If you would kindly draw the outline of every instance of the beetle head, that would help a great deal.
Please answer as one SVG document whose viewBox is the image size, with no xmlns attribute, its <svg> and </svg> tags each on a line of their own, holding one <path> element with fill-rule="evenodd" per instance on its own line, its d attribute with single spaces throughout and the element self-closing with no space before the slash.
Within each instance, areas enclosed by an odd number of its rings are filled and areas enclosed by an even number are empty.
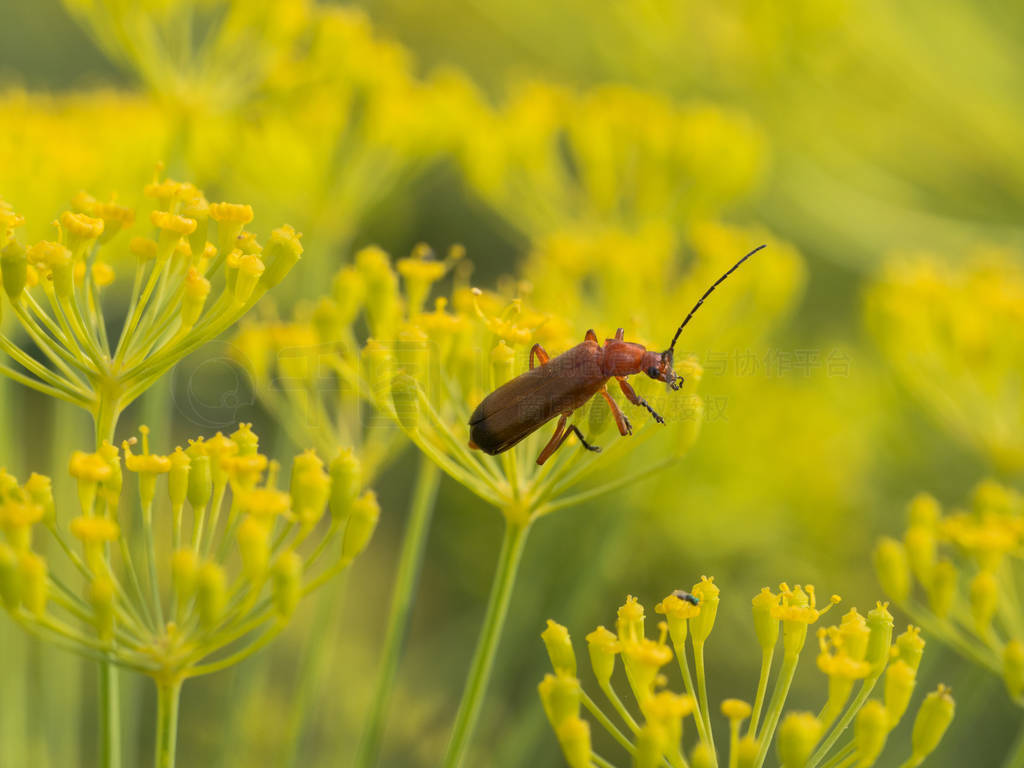
<svg viewBox="0 0 1024 768">
<path fill-rule="evenodd" d="M 667 383 L 671 389 L 676 390 L 680 389 L 683 383 L 683 378 L 676 375 L 673 366 L 673 352 L 671 349 L 664 352 L 646 352 L 644 359 L 644 371 L 650 378 Z"/>
</svg>

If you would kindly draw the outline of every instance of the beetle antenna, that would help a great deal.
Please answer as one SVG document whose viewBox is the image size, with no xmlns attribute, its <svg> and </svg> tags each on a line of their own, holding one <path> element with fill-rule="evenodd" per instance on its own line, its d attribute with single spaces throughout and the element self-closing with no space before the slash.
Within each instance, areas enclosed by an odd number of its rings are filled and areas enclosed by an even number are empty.
<svg viewBox="0 0 1024 768">
<path fill-rule="evenodd" d="M 672 352 L 677 341 L 683 329 L 687 324 L 695 313 L 714 290 L 720 284 L 743 263 L 758 251 L 766 247 L 766 244 L 762 244 L 749 252 L 712 284 L 694 306 L 684 320 L 677 330 L 667 351 Z"/>
</svg>

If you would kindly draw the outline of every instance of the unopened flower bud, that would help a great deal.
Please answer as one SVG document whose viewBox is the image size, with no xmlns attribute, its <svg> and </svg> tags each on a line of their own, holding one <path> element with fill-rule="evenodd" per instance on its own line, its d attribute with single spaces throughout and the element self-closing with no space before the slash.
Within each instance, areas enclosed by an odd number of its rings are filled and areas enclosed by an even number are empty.
<svg viewBox="0 0 1024 768">
<path fill-rule="evenodd" d="M 244 575 L 250 579 L 255 579 L 264 573 L 268 564 L 270 549 L 270 528 L 267 520 L 259 519 L 251 515 L 246 515 L 239 524 L 236 533 Z"/>
<path fill-rule="evenodd" d="M 198 575 L 198 591 L 197 602 L 199 610 L 200 624 L 206 629 L 212 629 L 218 624 L 222 617 L 226 606 L 227 595 L 226 574 L 223 568 L 216 563 L 206 562 L 201 565 Z"/>
<path fill-rule="evenodd" d="M 866 620 L 869 631 L 865 660 L 871 665 L 873 674 L 879 674 L 888 662 L 894 624 L 893 618 L 887 609 L 887 603 L 878 602 L 875 608 L 868 612 Z"/>
<path fill-rule="evenodd" d="M 21 575 L 18 568 L 18 554 L 12 547 L 0 541 L 0 596 L 6 608 L 10 611 L 16 610 L 21 602 Z"/>
<path fill-rule="evenodd" d="M 40 616 L 45 613 L 47 598 L 47 566 L 45 560 L 34 552 L 24 551 L 19 554 L 18 566 L 20 573 L 22 599 L 26 608 L 36 616 Z"/>
<path fill-rule="evenodd" d="M 199 558 L 191 548 L 183 548 L 175 551 L 171 558 L 171 569 L 174 586 L 180 601 L 187 602 L 195 596 L 198 585 L 199 571 L 200 567 Z"/>
<path fill-rule="evenodd" d="M 368 543 L 376 527 L 380 513 L 380 509 L 375 493 L 371 491 L 367 491 L 353 502 L 344 535 L 342 547 L 342 557 L 351 560 L 361 553 Z"/>
<path fill-rule="evenodd" d="M 690 762 L 691 768 L 715 768 L 716 763 L 713 752 L 710 746 L 703 741 L 698 741 L 694 746 L 690 755 Z"/>
<path fill-rule="evenodd" d="M 947 687 L 940 685 L 937 690 L 927 695 L 919 710 L 912 730 L 912 764 L 917 765 L 937 747 L 954 716 L 955 703 Z"/>
<path fill-rule="evenodd" d="M 115 586 L 110 577 L 105 575 L 97 575 L 90 584 L 88 592 L 88 599 L 93 611 L 96 630 L 101 642 L 108 643 L 113 639 L 115 619 L 114 603 L 115 599 Z"/>
<path fill-rule="evenodd" d="M 575 677 L 577 672 L 576 658 L 567 627 L 549 619 L 545 630 L 540 634 L 547 650 L 552 666 L 556 673 L 568 675 Z"/>
<path fill-rule="evenodd" d="M 341 521 L 347 517 L 356 498 L 361 488 L 361 464 L 351 449 L 343 448 L 331 462 L 329 468 L 329 472 L 331 483 L 329 501 L 331 514 L 335 521 Z"/>
<path fill-rule="evenodd" d="M 936 563 L 932 573 L 932 579 L 928 587 L 929 606 L 934 614 L 941 619 L 946 619 L 949 615 L 956 596 L 958 576 L 956 567 L 951 561 L 943 559 Z"/>
<path fill-rule="evenodd" d="M 760 742 L 751 735 L 747 735 L 738 742 L 736 749 L 737 762 L 736 763 L 737 768 L 754 768 L 758 763 L 758 758 L 760 750 Z"/>
<path fill-rule="evenodd" d="M 909 563 L 912 571 L 919 583 L 926 585 L 930 583 L 937 556 L 937 544 L 934 526 L 914 525 L 908 528 L 904 536 L 904 542 Z"/>
<path fill-rule="evenodd" d="M 720 591 L 711 578 L 702 575 L 701 581 L 694 585 L 691 592 L 698 600 L 699 614 L 690 620 L 690 630 L 694 644 L 703 643 L 711 633 L 714 625 L 720 600 L 719 595 Z"/>
<path fill-rule="evenodd" d="M 786 715 L 779 727 L 777 746 L 780 763 L 783 768 L 803 768 L 809 759 L 821 735 L 821 725 L 816 716 L 808 712 L 794 712 Z"/>
<path fill-rule="evenodd" d="M 188 494 L 191 458 L 178 446 L 175 451 L 169 456 L 171 465 L 168 476 L 168 490 L 172 507 L 179 508 L 184 504 Z"/>
<path fill-rule="evenodd" d="M 1009 695 L 1014 699 L 1019 699 L 1024 692 L 1024 643 L 1014 638 L 1005 645 L 1003 652 L 1003 678 Z"/>
<path fill-rule="evenodd" d="M 907 663 L 915 673 L 918 669 L 924 652 L 925 642 L 918 627 L 910 626 L 896 638 L 894 649 L 896 656 Z"/>
<path fill-rule="evenodd" d="M 903 545 L 898 540 L 888 537 L 882 537 L 876 546 L 874 554 L 874 561 L 877 577 L 884 593 L 893 601 L 898 604 L 904 603 L 909 596 L 910 588 L 910 572 L 906 552 Z"/>
<path fill-rule="evenodd" d="M 274 586 L 274 598 L 277 611 L 280 616 L 288 618 L 293 613 L 302 595 L 302 582 L 303 564 L 301 556 L 295 552 L 291 550 L 282 553 L 277 559 L 273 566 Z"/>
<path fill-rule="evenodd" d="M 291 226 L 286 225 L 273 231 L 263 254 L 263 259 L 267 267 L 260 281 L 259 288 L 262 293 L 276 286 L 284 278 L 297 262 L 301 256 L 303 249 L 300 242 L 301 234 L 296 232 Z"/>
<path fill-rule="evenodd" d="M 561 724 L 554 729 L 569 768 L 590 768 L 592 764 L 591 759 L 591 740 L 589 723 L 577 716 L 564 719 Z"/>
<path fill-rule="evenodd" d="M 234 288 L 234 298 L 237 303 L 243 304 L 249 300 L 256 286 L 265 270 L 265 265 L 259 256 L 255 254 L 245 254 L 239 259 L 238 270 Z"/>
<path fill-rule="evenodd" d="M 908 504 L 907 508 L 908 526 L 920 525 L 933 528 L 941 516 L 941 508 L 937 500 L 929 494 L 923 492 L 916 495 Z"/>
<path fill-rule="evenodd" d="M 419 388 L 414 378 L 403 372 L 398 372 L 391 381 L 391 395 L 396 417 L 403 428 L 409 431 L 413 431 L 418 427 L 419 405 Z"/>
<path fill-rule="evenodd" d="M 538 689 L 544 710 L 552 726 L 557 729 L 560 724 L 568 718 L 578 716 L 580 708 L 581 692 L 579 681 L 571 674 L 546 674 Z"/>
<path fill-rule="evenodd" d="M 191 444 L 187 452 L 191 460 L 188 478 L 187 498 L 190 505 L 195 512 L 204 509 L 209 501 L 212 493 L 211 460 L 205 451 L 201 442 Z"/>
<path fill-rule="evenodd" d="M 884 748 L 888 733 L 890 729 L 890 716 L 885 706 L 879 701 L 871 698 L 859 711 L 856 718 L 854 732 L 854 742 L 857 758 L 857 765 L 866 766 L 873 765 Z"/>
<path fill-rule="evenodd" d="M 773 593 L 768 587 L 764 587 L 752 600 L 752 606 L 755 630 L 759 644 L 764 652 L 775 647 L 778 639 L 780 621 L 777 614 L 777 609 L 779 605 L 779 596 Z"/>
<path fill-rule="evenodd" d="M 251 206 L 243 204 L 221 203 L 208 204 L 208 214 L 210 218 L 217 222 L 218 248 L 222 253 L 229 253 L 235 246 L 235 242 L 245 225 L 253 220 L 254 214 Z"/>
<path fill-rule="evenodd" d="M 637 642 L 645 637 L 644 624 L 644 608 L 634 596 L 629 595 L 623 605 L 618 608 L 617 615 L 616 628 L 618 637 L 621 642 Z"/>
<path fill-rule="evenodd" d="M 916 672 L 908 663 L 901 659 L 897 659 L 887 666 L 884 695 L 885 708 L 888 713 L 890 729 L 896 726 L 907 709 L 916 683 Z"/>
<path fill-rule="evenodd" d="M 661 762 L 662 756 L 668 749 L 668 736 L 664 728 L 655 723 L 647 722 L 640 729 L 636 736 L 636 750 L 633 760 L 633 768 L 656 768 Z M 697 765 L 697 761 L 691 756 L 691 765 Z"/>
<path fill-rule="evenodd" d="M 978 572 L 972 580 L 970 586 L 970 601 L 971 613 L 974 620 L 974 629 L 982 637 L 987 636 L 991 628 L 991 623 L 998 606 L 999 592 L 999 587 L 995 577 L 990 571 L 984 570 Z"/>
<path fill-rule="evenodd" d="M 190 330 L 200 318 L 211 289 L 210 281 L 204 277 L 194 268 L 190 268 L 184 280 L 184 291 L 180 316 L 182 330 Z"/>
<path fill-rule="evenodd" d="M 614 671 L 615 658 L 619 650 L 619 641 L 615 634 L 604 627 L 600 626 L 585 637 L 587 642 L 592 671 L 599 684 L 603 687 L 608 684 Z"/>
<path fill-rule="evenodd" d="M 13 303 L 19 299 L 26 285 L 28 264 L 26 248 L 15 240 L 11 240 L 0 252 L 0 272 L 4 289 L 10 299 Z"/>
</svg>

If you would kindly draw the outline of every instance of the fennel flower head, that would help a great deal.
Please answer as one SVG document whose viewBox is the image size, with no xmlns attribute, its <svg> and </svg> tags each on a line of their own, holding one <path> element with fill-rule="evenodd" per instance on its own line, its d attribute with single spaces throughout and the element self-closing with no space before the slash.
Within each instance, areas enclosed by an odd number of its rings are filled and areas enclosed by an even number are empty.
<svg viewBox="0 0 1024 768">
<path fill-rule="evenodd" d="M 917 494 L 907 505 L 907 526 L 901 539 L 886 537 L 879 540 L 873 557 L 879 582 L 889 598 L 929 632 L 965 658 L 1001 677 L 1013 702 L 1024 707 L 1024 625 L 1020 622 L 1024 606 L 1014 585 L 1022 573 L 1021 554 L 1024 541 L 1024 501 L 1020 492 L 991 479 L 978 483 L 967 506 L 944 511 L 937 499 L 926 493 Z"/>
<path fill-rule="evenodd" d="M 68 466 L 77 483 L 78 514 L 55 504 L 49 477 L 33 473 L 24 483 L 0 471 L 0 517 L 5 539 L 0 545 L 0 596 L 9 615 L 31 633 L 77 653 L 110 661 L 167 685 L 229 667 L 269 643 L 288 623 L 301 600 L 347 566 L 367 546 L 380 512 L 373 492 L 362 490 L 357 460 L 342 455 L 328 466 L 312 451 L 296 456 L 287 487 L 281 487 L 278 464 L 259 452 L 258 436 L 244 423 L 230 436 L 200 437 L 168 454 L 151 453 L 148 429 L 141 427 L 141 445 L 133 438 L 119 449 L 105 441 L 96 452 L 75 451 Z M 61 547 L 51 563 L 38 549 L 40 536 L 52 537 Z"/>
<path fill-rule="evenodd" d="M 809 631 L 840 598 L 833 596 L 823 607 L 818 605 L 814 587 L 782 584 L 777 593 L 765 587 L 752 601 L 754 636 L 761 660 L 761 675 L 751 699 L 728 698 L 712 709 L 704 657 L 722 597 L 712 579 L 704 577 L 689 592 L 677 589 L 654 608 L 663 617 L 653 638 L 645 632 L 646 610 L 632 595 L 619 607 L 613 630 L 600 626 L 586 636 L 589 663 L 601 697 L 591 697 L 579 682 L 575 651 L 567 628 L 551 620 L 542 635 L 553 669 L 538 686 L 543 707 L 569 765 L 575 768 L 618 764 L 593 751 L 591 728 L 604 728 L 625 754 L 625 764 L 645 768 L 663 765 L 705 768 L 721 765 L 761 768 L 773 750 L 781 768 L 813 768 L 820 765 L 874 766 L 885 747 L 888 735 L 904 716 L 911 700 L 925 643 L 914 626 L 893 640 L 893 619 L 882 602 L 865 615 L 851 608 L 836 625 L 817 628 L 818 666 L 828 687 L 820 712 L 783 711 Z M 954 715 L 954 702 L 944 685 L 920 703 L 906 765 L 917 766 L 935 749 Z M 728 743 L 716 745 L 711 720 L 719 714 L 728 722 Z M 613 678 L 620 665 L 636 708 L 626 706 Z M 669 667 L 678 666 L 681 688 L 672 690 Z M 783 656 L 775 680 L 771 680 L 772 660 L 779 650 Z M 883 682 L 884 695 L 870 697 L 877 683 Z"/>
<path fill-rule="evenodd" d="M 188 183 L 157 179 L 144 190 L 154 206 L 142 223 L 152 234 L 129 239 L 121 233 L 135 225 L 135 210 L 80 192 L 55 222 L 55 238 L 24 245 L 15 232 L 24 220 L 12 207 L 0 201 L 0 261 L 5 309 L 16 317 L 19 337 L 0 332 L 0 349 L 12 363 L 0 365 L 0 373 L 51 396 L 70 402 L 94 414 L 99 440 L 111 440 L 118 415 L 180 359 L 226 330 L 287 274 L 302 254 L 299 236 L 289 225 L 273 231 L 265 246 L 245 227 L 253 220 L 253 209 L 245 204 L 209 203 L 200 190 Z M 127 310 L 116 335 L 109 333 L 107 318 L 112 308 L 123 311 L 115 282 L 126 261 L 133 275 Z M 34 343 L 44 355 L 40 361 L 24 350 L 25 341 Z"/>
<path fill-rule="evenodd" d="M 959 264 L 946 263 L 928 255 L 891 261 L 867 293 L 865 305 L 866 322 L 889 363 L 905 387 L 945 429 L 977 451 L 999 471 L 1015 473 L 1024 468 L 1024 403 L 1020 371 L 1024 369 L 1024 272 L 1018 255 L 992 249 L 976 251 Z"/>
<path fill-rule="evenodd" d="M 582 481 L 601 477 L 600 468 L 616 466 L 615 488 L 679 459 L 695 439 L 703 406 L 694 391 L 702 370 L 694 358 L 678 358 L 675 371 L 685 379 L 682 392 L 665 392 L 665 385 L 636 376 L 637 391 L 670 425 L 657 425 L 645 410 L 608 391 L 626 413 L 632 436 L 618 437 L 611 407 L 600 394 L 572 416 L 587 441 L 603 443 L 603 453 L 585 452 L 570 442 L 541 467 L 535 461 L 551 435 L 550 423 L 500 456 L 491 457 L 469 447 L 469 416 L 483 397 L 530 366 L 530 349 L 538 343 L 554 355 L 583 340 L 583 334 L 562 317 L 534 309 L 529 299 L 529 285 L 506 280 L 496 292 L 473 289 L 467 283 L 468 266 L 460 247 L 438 260 L 426 247 L 418 247 L 411 256 L 394 262 L 379 248 L 364 249 L 334 277 L 333 292 L 288 322 L 246 323 L 233 344 L 252 376 L 257 393 L 272 407 L 293 415 L 291 428 L 309 436 L 316 444 L 369 446 L 368 461 L 378 461 L 392 450 L 394 427 L 455 480 L 521 523 L 590 498 L 608 482 L 569 494 Z M 645 462 L 631 459 L 630 454 L 659 434 L 657 457 Z M 439 284 L 451 279 L 451 287 L 441 292 Z M 439 293 L 428 309 L 428 296 Z"/>
</svg>

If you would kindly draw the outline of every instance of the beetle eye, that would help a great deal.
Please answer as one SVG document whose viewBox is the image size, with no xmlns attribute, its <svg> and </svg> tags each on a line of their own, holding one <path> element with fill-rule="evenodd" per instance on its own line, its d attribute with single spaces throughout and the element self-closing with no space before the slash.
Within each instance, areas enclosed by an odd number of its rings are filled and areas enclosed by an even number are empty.
<svg viewBox="0 0 1024 768">
<path fill-rule="evenodd" d="M 659 372 L 657 367 L 652 366 L 647 369 L 646 373 L 649 377 L 653 379 L 659 379 Z"/>
</svg>

